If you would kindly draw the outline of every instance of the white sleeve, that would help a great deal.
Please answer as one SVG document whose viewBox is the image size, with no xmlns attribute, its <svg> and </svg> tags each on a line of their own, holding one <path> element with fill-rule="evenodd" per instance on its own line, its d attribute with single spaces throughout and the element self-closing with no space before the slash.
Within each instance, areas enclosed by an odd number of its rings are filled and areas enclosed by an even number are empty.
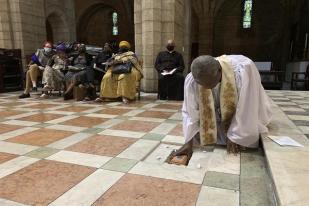
<svg viewBox="0 0 309 206">
<path fill-rule="evenodd" d="M 261 84 L 260 76 L 253 62 L 249 59 L 243 56 L 238 56 L 233 60 L 237 60 L 237 67 L 239 67 L 239 73 L 235 72 L 235 75 L 240 75 L 239 81 L 242 82 L 237 84 L 239 93 L 239 97 L 236 112 L 233 118 L 229 129 L 227 135 L 230 140 L 240 145 L 247 147 L 257 147 L 260 133 L 266 130 L 267 131 L 266 125 L 269 121 L 271 116 L 271 112 L 269 109 L 269 105 L 267 102 L 267 96 Z"/>
<path fill-rule="evenodd" d="M 184 100 L 182 109 L 183 123 L 183 132 L 185 140 L 186 143 L 190 141 L 199 131 L 199 108 L 198 101 L 199 103 L 198 92 L 198 86 L 196 82 L 195 82 L 191 73 L 189 74 L 188 74 L 185 81 L 184 90 Z"/>
</svg>

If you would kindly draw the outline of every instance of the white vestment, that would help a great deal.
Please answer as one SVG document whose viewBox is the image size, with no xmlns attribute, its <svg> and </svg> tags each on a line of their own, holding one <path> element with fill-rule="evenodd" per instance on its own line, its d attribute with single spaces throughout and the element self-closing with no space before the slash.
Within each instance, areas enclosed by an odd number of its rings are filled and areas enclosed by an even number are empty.
<svg viewBox="0 0 309 206">
<path fill-rule="evenodd" d="M 223 131 L 223 128 L 219 126 L 218 130 L 218 143 L 223 144 L 222 139 L 226 137 L 233 142 L 242 146 L 254 148 L 258 146 L 259 134 L 262 133 L 268 132 L 267 126 L 271 119 L 272 114 L 271 109 L 271 102 L 264 89 L 261 84 L 261 81 L 259 73 L 254 63 L 247 57 L 240 55 L 228 55 L 227 58 L 229 59 L 234 71 L 236 84 L 238 95 L 238 101 L 236 111 L 226 135 Z M 183 121 L 183 129 L 185 140 L 188 143 L 193 137 L 199 133 L 200 127 L 198 84 L 195 81 L 191 73 L 189 73 L 186 78 L 184 88 L 184 101 L 182 109 Z M 219 108 L 219 98 L 214 98 L 215 102 L 215 108 Z M 220 111 L 216 109 L 217 123 Z M 218 91 L 218 88 L 212 90 L 215 96 Z"/>
</svg>

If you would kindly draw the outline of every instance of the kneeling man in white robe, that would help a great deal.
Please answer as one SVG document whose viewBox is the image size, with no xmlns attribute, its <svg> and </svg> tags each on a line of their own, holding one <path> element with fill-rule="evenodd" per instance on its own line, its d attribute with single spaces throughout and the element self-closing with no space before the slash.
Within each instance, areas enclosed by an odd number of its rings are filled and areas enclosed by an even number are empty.
<svg viewBox="0 0 309 206">
<path fill-rule="evenodd" d="M 268 132 L 267 126 L 269 123 L 272 115 L 269 98 L 262 87 L 259 73 L 253 61 L 246 57 L 241 55 L 225 55 L 215 58 L 211 56 L 200 56 L 193 61 L 191 67 L 191 72 L 186 77 L 184 89 L 184 101 L 182 109 L 183 121 L 183 129 L 185 140 L 185 144 L 178 150 L 172 153 L 168 162 L 177 164 L 180 157 L 186 156 L 186 160 L 184 164 L 187 164 L 193 153 L 193 139 L 197 140 L 201 146 L 213 145 L 218 144 L 223 145 L 227 145 L 227 152 L 238 153 L 241 147 L 255 148 L 258 147 L 260 133 Z"/>
</svg>

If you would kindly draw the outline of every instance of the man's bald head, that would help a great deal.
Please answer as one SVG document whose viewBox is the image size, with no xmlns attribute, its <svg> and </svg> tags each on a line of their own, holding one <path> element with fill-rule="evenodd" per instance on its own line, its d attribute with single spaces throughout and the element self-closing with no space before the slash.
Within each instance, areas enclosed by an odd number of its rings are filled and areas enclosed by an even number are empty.
<svg viewBox="0 0 309 206">
<path fill-rule="evenodd" d="M 167 44 L 175 46 L 175 41 L 173 39 L 169 39 L 167 42 Z"/>
<path fill-rule="evenodd" d="M 220 63 L 213 57 L 211 56 L 205 55 L 199 57 L 195 59 L 194 60 L 191 65 L 191 71 L 194 78 L 197 83 L 208 89 L 212 89 L 213 88 L 220 82 L 222 73 L 220 72 L 222 71 Z"/>
</svg>

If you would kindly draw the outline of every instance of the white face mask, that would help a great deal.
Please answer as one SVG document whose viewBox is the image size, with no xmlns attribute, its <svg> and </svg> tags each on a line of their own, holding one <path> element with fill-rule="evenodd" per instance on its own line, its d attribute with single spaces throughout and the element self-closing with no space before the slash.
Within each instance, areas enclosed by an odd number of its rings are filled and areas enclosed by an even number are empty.
<svg viewBox="0 0 309 206">
<path fill-rule="evenodd" d="M 51 48 L 45 47 L 44 46 L 44 51 L 45 53 L 49 53 L 53 50 Z"/>
</svg>

